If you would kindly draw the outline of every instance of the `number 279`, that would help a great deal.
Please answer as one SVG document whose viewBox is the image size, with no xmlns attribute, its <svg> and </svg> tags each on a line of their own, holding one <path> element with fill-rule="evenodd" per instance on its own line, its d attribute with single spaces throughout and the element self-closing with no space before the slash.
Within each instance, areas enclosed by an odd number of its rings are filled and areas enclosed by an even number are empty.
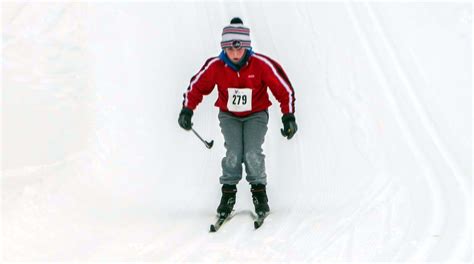
<svg viewBox="0 0 474 264">
<path fill-rule="evenodd" d="M 233 104 L 235 105 L 239 105 L 242 101 L 242 105 L 245 105 L 247 102 L 247 96 L 245 95 L 233 95 Z"/>
</svg>

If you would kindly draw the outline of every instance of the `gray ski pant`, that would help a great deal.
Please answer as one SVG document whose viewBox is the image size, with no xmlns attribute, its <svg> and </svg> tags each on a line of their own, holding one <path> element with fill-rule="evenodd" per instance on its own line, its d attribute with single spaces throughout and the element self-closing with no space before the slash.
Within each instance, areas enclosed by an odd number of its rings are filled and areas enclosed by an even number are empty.
<svg viewBox="0 0 474 264">
<path fill-rule="evenodd" d="M 267 184 L 267 176 L 265 170 L 265 158 L 262 147 L 267 130 L 267 126 L 269 117 L 267 109 L 244 117 L 238 117 L 226 112 L 220 111 L 218 115 L 220 123 L 221 131 L 224 136 L 226 152 L 226 156 L 222 160 L 222 175 L 220 178 L 220 184 L 236 185 L 242 178 L 242 163 L 245 163 L 246 179 L 250 184 Z"/>
</svg>

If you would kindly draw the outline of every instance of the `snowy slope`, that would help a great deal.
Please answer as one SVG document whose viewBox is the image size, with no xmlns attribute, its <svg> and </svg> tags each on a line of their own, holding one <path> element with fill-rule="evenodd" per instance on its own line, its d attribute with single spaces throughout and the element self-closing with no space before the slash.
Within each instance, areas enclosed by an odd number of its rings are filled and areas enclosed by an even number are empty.
<svg viewBox="0 0 474 264">
<path fill-rule="evenodd" d="M 51 261 L 225 261 L 472 261 L 472 3 L 444 3 L 256 2 L 84 3 L 2 3 L 2 236 L 4 260 Z M 280 112 L 276 100 L 270 111 L 269 129 L 264 146 L 269 183 L 268 192 L 272 214 L 261 229 L 253 231 L 250 192 L 245 179 L 240 182 L 235 217 L 216 234 L 207 233 L 220 197 L 220 163 L 224 150 L 215 107 L 216 91 L 204 99 L 192 118 L 196 129 L 207 139 L 215 139 L 214 147 L 208 151 L 192 133 L 179 129 L 177 122 L 183 91 L 207 58 L 218 54 L 221 29 L 234 16 L 240 16 L 250 28 L 254 50 L 277 59 L 288 73 L 296 92 L 296 116 L 300 131 L 289 141 L 280 136 Z"/>
</svg>

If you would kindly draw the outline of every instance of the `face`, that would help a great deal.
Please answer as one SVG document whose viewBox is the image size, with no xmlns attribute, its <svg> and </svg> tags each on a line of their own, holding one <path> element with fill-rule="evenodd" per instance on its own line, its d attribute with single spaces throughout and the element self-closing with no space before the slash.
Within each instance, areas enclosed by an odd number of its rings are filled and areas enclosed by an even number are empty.
<svg viewBox="0 0 474 264">
<path fill-rule="evenodd" d="M 243 48 L 239 48 L 229 47 L 224 49 L 226 54 L 230 59 L 233 63 L 238 63 L 242 58 L 245 52 L 245 49 Z"/>
</svg>

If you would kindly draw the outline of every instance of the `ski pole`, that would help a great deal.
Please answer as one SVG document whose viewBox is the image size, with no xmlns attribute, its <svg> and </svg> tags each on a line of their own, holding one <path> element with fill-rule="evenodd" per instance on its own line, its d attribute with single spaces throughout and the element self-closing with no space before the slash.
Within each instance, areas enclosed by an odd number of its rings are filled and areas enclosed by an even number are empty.
<svg viewBox="0 0 474 264">
<path fill-rule="evenodd" d="M 192 127 L 191 129 L 194 133 L 205 145 L 208 149 L 211 149 L 213 145 L 214 141 L 212 139 L 210 142 L 206 141 L 203 139 L 202 138 Z"/>
</svg>

